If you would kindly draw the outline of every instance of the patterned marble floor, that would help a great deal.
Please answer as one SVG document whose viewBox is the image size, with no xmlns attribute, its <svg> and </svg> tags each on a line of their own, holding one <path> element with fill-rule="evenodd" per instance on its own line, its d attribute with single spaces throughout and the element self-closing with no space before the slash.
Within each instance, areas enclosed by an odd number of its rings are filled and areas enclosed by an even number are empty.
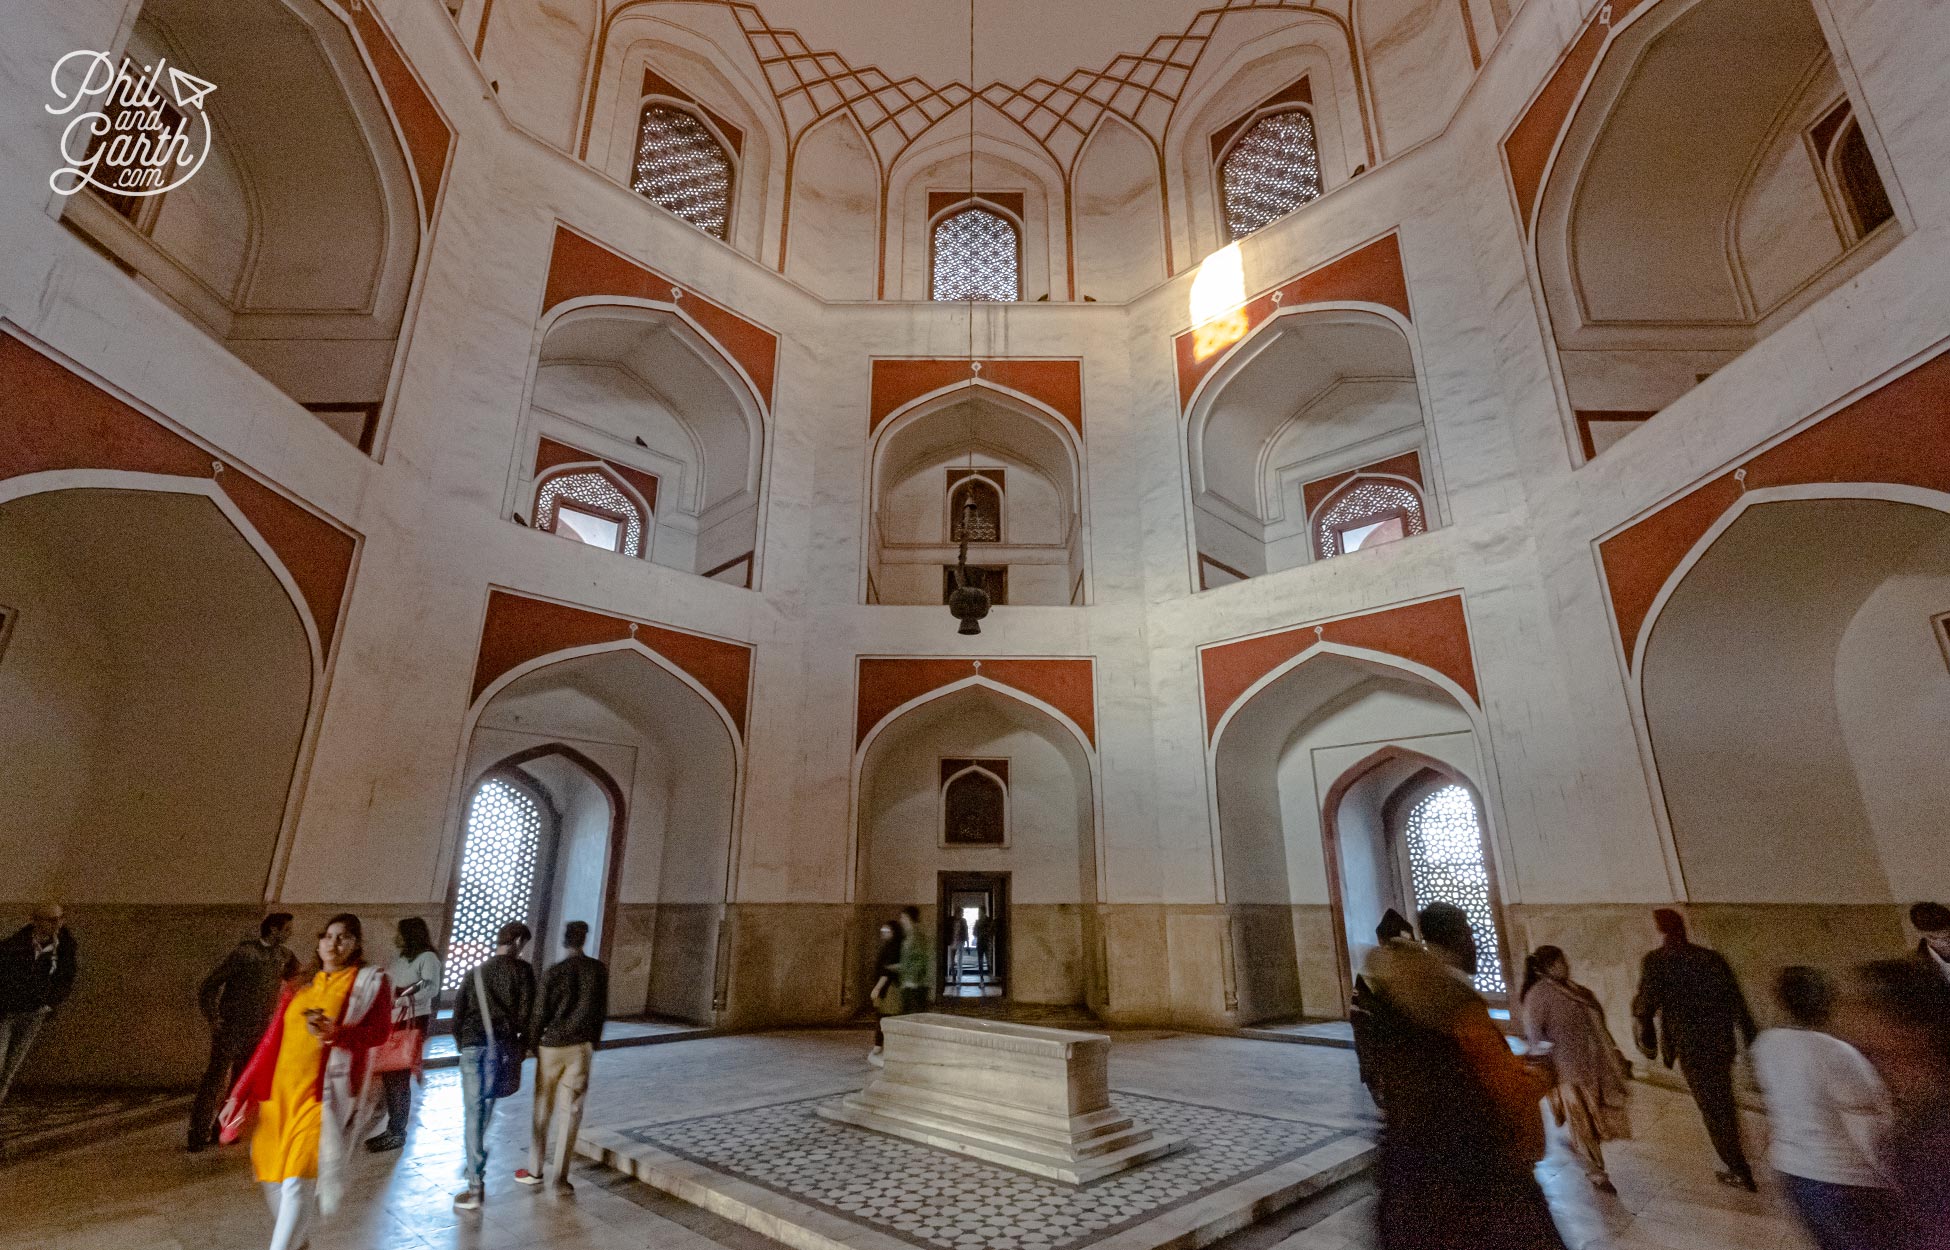
<svg viewBox="0 0 1950 1250">
<path fill-rule="evenodd" d="M 453 1212 L 461 1138 L 457 1073 L 430 1072 L 405 1152 L 359 1159 L 346 1209 L 313 1239 L 313 1250 L 760 1250 L 771 1244 L 597 1166 L 577 1164 L 575 1197 L 561 1201 L 513 1184 L 512 1169 L 523 1164 L 529 1111 L 527 1090 L 500 1104 L 489 1135 L 491 1153 L 487 1205 L 477 1213 Z M 0 1168 L 0 1250 L 263 1250 L 271 1222 L 239 1147 L 184 1155 L 181 1124 L 170 1122 L 66 1153 L 25 1157 Z M 1637 1095 L 1638 1139 L 1611 1147 L 1620 1199 L 1602 1198 L 1588 1189 L 1557 1145 L 1541 1172 L 1572 1250 L 1797 1250 L 1804 1246 L 1771 1184 L 1758 1197 L 1726 1190 L 1712 1182 L 1710 1152 L 1689 1101 L 1668 1091 L 1642 1088 Z M 596 1058 L 588 1124 L 639 1126 L 840 1094 L 867 1078 L 864 1032 L 812 1031 L 711 1038 L 600 1053 Z M 1119 1033 L 1112 1063 L 1112 1086 L 1130 1093 L 1359 1131 L 1370 1126 L 1371 1109 L 1353 1077 L 1353 1056 L 1341 1051 L 1228 1037 Z M 1356 1202 L 1307 1229 L 1267 1241 L 1268 1227 L 1238 1234 L 1239 1250 L 1367 1250 L 1372 1244 L 1370 1205 Z M 1757 1151 L 1765 1137 L 1762 1120 L 1749 1117 L 1750 1146 Z"/>
</svg>

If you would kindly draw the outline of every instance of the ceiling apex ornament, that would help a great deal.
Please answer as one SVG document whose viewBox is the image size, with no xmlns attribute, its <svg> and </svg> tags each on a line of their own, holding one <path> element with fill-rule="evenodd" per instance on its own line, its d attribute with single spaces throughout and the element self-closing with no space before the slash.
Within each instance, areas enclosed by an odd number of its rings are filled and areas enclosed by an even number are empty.
<svg viewBox="0 0 1950 1250">
<path fill-rule="evenodd" d="M 982 661 L 978 659 L 972 661 L 973 668 L 978 675 L 982 665 Z"/>
<path fill-rule="evenodd" d="M 1733 477 L 1743 494 L 1746 492 L 1746 486 L 1747 470 L 1744 466 L 1734 472 Z"/>
<path fill-rule="evenodd" d="M 638 629 L 638 623 L 634 621 L 630 621 L 628 627 L 630 636 L 634 639 L 636 637 Z"/>
<path fill-rule="evenodd" d="M 671 299 L 673 303 L 677 303 L 681 301 L 685 294 L 682 288 L 674 285 L 670 289 Z"/>
<path fill-rule="evenodd" d="M 1314 630 L 1317 641 L 1324 640 L 1324 625 L 1315 625 Z"/>
<path fill-rule="evenodd" d="M 982 365 L 980 361 L 976 360 L 970 360 L 970 369 L 972 374 L 979 375 L 982 369 Z"/>
<path fill-rule="evenodd" d="M 213 479 L 220 476 L 224 472 L 225 466 L 221 460 L 213 460 L 211 463 L 211 471 Z"/>
</svg>

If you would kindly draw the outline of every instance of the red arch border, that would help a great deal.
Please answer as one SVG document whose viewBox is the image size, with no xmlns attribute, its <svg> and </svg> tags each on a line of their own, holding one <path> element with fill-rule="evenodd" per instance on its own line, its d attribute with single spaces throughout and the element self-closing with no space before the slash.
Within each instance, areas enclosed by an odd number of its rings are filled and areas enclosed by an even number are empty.
<svg viewBox="0 0 1950 1250">
<path fill-rule="evenodd" d="M 1094 660 L 1086 658 L 1026 659 L 875 658 L 863 657 L 858 660 L 856 703 L 856 748 L 891 711 L 931 691 L 977 676 L 1011 687 L 1054 707 L 1072 720 L 1095 747 L 1094 688 Z"/>
<path fill-rule="evenodd" d="M 1081 434 L 1083 428 L 1081 362 L 1074 359 L 982 359 L 980 372 L 972 371 L 968 357 L 912 359 L 875 359 L 871 361 L 869 432 L 873 432 L 892 414 L 915 399 L 958 384 L 984 382 L 1029 396 L 1061 414 Z"/>
</svg>

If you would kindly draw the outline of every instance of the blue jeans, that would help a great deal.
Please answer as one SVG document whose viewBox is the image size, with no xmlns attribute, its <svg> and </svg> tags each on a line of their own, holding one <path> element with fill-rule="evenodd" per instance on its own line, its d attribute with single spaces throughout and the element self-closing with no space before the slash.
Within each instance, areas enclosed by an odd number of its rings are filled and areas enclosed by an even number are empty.
<svg viewBox="0 0 1950 1250">
<path fill-rule="evenodd" d="M 1782 1173 L 1781 1179 L 1795 1210 L 1821 1250 L 1887 1250 L 1894 1228 L 1895 1205 L 1892 1192 L 1886 1189 L 1840 1185 Z"/>
<path fill-rule="evenodd" d="M 486 1134 L 497 1100 L 484 1094 L 487 1084 L 487 1049 L 483 1047 L 465 1047 L 459 1052 L 464 1120 L 465 1179 L 471 1188 L 483 1185 L 487 1159 Z"/>
</svg>

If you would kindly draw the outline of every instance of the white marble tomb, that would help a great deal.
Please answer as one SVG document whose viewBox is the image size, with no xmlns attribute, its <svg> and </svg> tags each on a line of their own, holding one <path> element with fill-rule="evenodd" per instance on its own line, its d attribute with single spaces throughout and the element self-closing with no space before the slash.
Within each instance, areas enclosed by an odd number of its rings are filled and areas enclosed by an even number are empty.
<svg viewBox="0 0 1950 1250">
<path fill-rule="evenodd" d="M 1111 1039 L 1106 1035 L 925 1013 L 884 1020 L 884 1068 L 864 1089 L 817 1109 L 822 1116 L 1075 1185 L 1095 1180 L 1182 1149 L 1186 1139 L 1157 1134 L 1111 1106 L 1107 1081 Z"/>
</svg>

